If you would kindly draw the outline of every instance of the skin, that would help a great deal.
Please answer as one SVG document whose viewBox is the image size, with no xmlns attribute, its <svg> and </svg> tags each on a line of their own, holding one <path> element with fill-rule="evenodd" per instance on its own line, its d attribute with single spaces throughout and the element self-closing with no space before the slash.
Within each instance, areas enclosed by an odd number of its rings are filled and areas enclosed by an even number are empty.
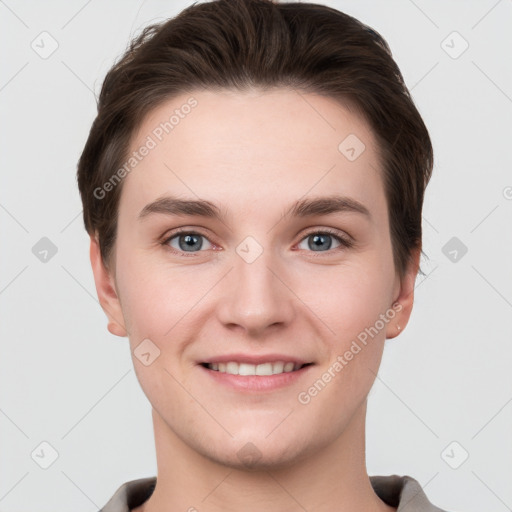
<svg viewBox="0 0 512 512">
<path fill-rule="evenodd" d="M 156 490 L 136 512 L 197 511 L 268 511 L 351 512 L 396 510 L 379 499 L 371 487 L 365 464 L 365 422 L 367 398 L 379 368 L 385 340 L 403 332 L 412 311 L 414 284 L 419 262 L 419 248 L 403 280 L 395 272 L 378 148 L 371 130 L 357 112 L 329 98 L 282 88 L 268 91 L 196 91 L 193 96 L 199 104 L 125 178 L 119 206 L 118 232 L 112 264 L 108 270 L 102 263 L 96 238 L 92 235 L 90 256 L 99 300 L 107 316 L 110 333 L 129 338 L 136 375 L 152 406 L 158 469 Z M 293 384 L 270 392 L 248 393 L 231 390 L 213 381 L 197 364 L 211 356 L 236 353 L 252 354 L 282 353 L 302 358 L 315 364 Z M 397 302 L 402 308 L 307 405 L 299 403 L 297 395 L 311 386 L 350 347 L 353 340 Z M 137 217 L 146 204 L 168 193 L 189 199 L 206 199 L 220 206 L 227 217 L 224 222 L 210 218 L 153 214 L 141 220 Z M 335 192 L 354 198 L 369 208 L 371 219 L 353 211 L 300 219 L 282 214 L 296 199 L 326 196 Z M 187 94 L 170 100 L 149 113 L 132 139 L 132 150 L 139 148 L 151 131 L 191 97 Z M 356 244 L 348 249 L 329 236 L 330 250 L 316 250 L 307 244 L 314 235 L 328 227 L 352 238 Z M 179 226 L 202 235 L 203 246 L 192 253 L 180 250 L 179 237 L 162 244 Z M 356 134 L 367 148 L 355 161 L 349 161 L 337 147 L 350 134 Z M 256 260 L 248 264 L 235 250 L 247 236 L 252 236 L 264 250 Z M 148 367 L 141 363 L 133 351 L 148 337 L 161 353 Z M 250 442 L 256 460 L 250 466 L 238 454 Z"/>
</svg>

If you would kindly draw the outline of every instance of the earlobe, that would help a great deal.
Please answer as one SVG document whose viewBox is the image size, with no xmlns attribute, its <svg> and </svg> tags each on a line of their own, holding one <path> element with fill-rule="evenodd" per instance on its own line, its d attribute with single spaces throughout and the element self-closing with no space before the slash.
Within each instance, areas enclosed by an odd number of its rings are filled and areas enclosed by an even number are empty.
<svg viewBox="0 0 512 512">
<path fill-rule="evenodd" d="M 107 327 L 108 330 L 111 334 L 116 335 L 120 337 L 126 337 L 127 335 L 126 329 L 118 323 L 113 321 L 109 321 Z"/>
<path fill-rule="evenodd" d="M 108 319 L 108 323 L 107 328 L 109 332 L 117 336 L 123 337 L 127 337 L 127 332 L 118 295 L 114 285 L 114 278 L 104 264 L 101 255 L 99 243 L 96 237 L 90 235 L 90 259 L 97 293 L 100 304 Z"/>
<path fill-rule="evenodd" d="M 407 324 L 411 315 L 414 301 L 414 291 L 417 273 L 418 273 L 421 251 L 421 247 L 412 251 L 410 263 L 406 273 L 399 283 L 399 289 L 394 298 L 393 307 L 396 313 L 393 321 L 389 322 L 386 332 L 386 338 L 389 339 L 397 337 L 403 331 Z"/>
</svg>

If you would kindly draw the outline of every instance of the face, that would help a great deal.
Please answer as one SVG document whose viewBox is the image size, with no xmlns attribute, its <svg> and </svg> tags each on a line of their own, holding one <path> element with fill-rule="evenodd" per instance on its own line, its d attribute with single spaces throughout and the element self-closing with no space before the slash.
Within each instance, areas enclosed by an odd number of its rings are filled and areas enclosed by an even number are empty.
<svg viewBox="0 0 512 512">
<path fill-rule="evenodd" d="M 363 407 L 377 373 L 385 339 L 397 335 L 397 323 L 403 329 L 410 313 L 415 270 L 400 282 L 394 270 L 387 209 L 376 142 L 370 128 L 356 112 L 326 97 L 282 89 L 263 92 L 203 91 L 173 99 L 150 112 L 132 139 L 131 151 L 151 147 L 124 180 L 119 209 L 114 271 L 109 274 L 100 266 L 97 247 L 93 242 L 91 252 L 99 297 L 116 334 L 128 332 L 135 370 L 143 390 L 170 437 L 211 460 L 232 466 L 290 464 L 337 442 Z M 177 111 L 172 128 L 163 124 Z"/>
</svg>

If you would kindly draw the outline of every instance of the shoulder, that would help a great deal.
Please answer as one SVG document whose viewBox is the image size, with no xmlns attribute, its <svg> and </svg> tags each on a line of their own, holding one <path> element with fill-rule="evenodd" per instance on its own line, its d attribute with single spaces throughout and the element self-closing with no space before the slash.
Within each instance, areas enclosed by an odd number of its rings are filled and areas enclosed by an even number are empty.
<svg viewBox="0 0 512 512">
<path fill-rule="evenodd" d="M 385 502 L 391 506 L 397 507 L 397 512 L 449 512 L 437 507 L 429 501 L 423 489 L 417 480 L 407 475 L 400 476 L 395 474 L 395 475 L 384 476 L 380 475 L 376 476 L 370 476 L 370 482 L 376 494 Z"/>
<path fill-rule="evenodd" d="M 156 477 L 149 477 L 147 478 L 137 479 L 126 482 L 119 487 L 111 498 L 99 512 L 129 512 L 143 504 L 151 495 L 156 485 Z"/>
</svg>

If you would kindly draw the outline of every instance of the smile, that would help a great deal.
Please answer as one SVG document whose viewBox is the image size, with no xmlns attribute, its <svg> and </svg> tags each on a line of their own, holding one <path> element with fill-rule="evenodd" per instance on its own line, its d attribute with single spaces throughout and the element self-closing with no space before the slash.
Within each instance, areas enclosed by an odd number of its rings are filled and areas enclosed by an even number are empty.
<svg viewBox="0 0 512 512">
<path fill-rule="evenodd" d="M 231 362 L 219 363 L 205 363 L 202 365 L 211 370 L 233 375 L 248 376 L 268 376 L 286 373 L 294 372 L 311 363 L 305 364 L 299 364 L 292 362 L 276 361 L 278 362 L 268 362 L 260 364 L 238 363 L 239 362 L 229 361 Z"/>
</svg>

